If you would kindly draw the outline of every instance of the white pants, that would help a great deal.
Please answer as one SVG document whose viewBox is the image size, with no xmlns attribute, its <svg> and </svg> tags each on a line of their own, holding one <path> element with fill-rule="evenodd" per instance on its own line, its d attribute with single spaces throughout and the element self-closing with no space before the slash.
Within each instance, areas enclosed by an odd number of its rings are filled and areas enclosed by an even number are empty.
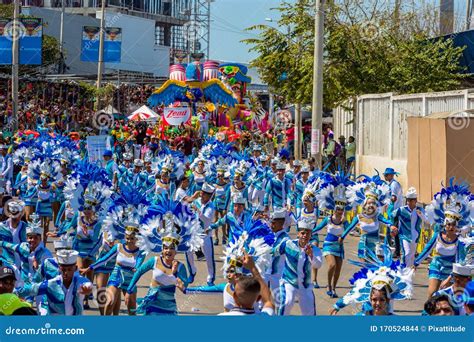
<svg viewBox="0 0 474 342">
<path fill-rule="evenodd" d="M 254 189 L 251 200 L 252 204 L 253 204 L 256 206 L 263 205 L 264 195 L 265 195 L 265 191 L 263 190 Z"/>
<path fill-rule="evenodd" d="M 316 315 L 316 306 L 315 299 L 313 291 L 313 287 L 311 284 L 308 288 L 300 287 L 302 288 L 297 288 L 290 284 L 283 281 L 280 284 L 280 305 L 278 311 L 278 315 L 290 315 L 297 296 L 298 298 L 300 307 L 302 315 L 307 316 L 311 316 Z"/>
<path fill-rule="evenodd" d="M 207 269 L 208 267 L 208 273 L 207 282 L 212 284 L 215 280 L 215 269 L 214 250 L 213 241 L 211 236 L 206 236 L 204 239 L 203 245 L 202 247 L 202 251 L 206 259 Z"/>
<path fill-rule="evenodd" d="M 189 271 L 191 275 L 195 275 L 197 271 L 195 264 L 194 257 L 194 252 L 188 251 L 185 253 L 187 265 L 188 271 Z"/>
<path fill-rule="evenodd" d="M 416 242 L 410 242 L 406 240 L 402 239 L 401 238 L 401 243 L 403 258 L 402 260 L 408 268 L 414 265 L 415 256 L 417 244 Z"/>
</svg>

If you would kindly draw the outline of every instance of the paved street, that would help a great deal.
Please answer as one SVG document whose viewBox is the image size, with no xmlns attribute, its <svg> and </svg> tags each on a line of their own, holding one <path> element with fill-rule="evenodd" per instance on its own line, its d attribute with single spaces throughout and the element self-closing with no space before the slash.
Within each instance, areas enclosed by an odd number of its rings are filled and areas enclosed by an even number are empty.
<svg viewBox="0 0 474 342">
<path fill-rule="evenodd" d="M 222 294 L 215 294 L 209 295 L 197 294 L 185 295 L 178 291 L 177 298 L 178 308 L 181 315 L 214 315 L 223 311 Z M 403 301 L 399 303 L 395 302 L 394 306 L 396 315 L 420 315 L 425 300 L 427 288 L 427 265 L 423 264 L 416 271 L 414 285 L 414 299 L 407 301 Z M 346 262 L 344 263 L 337 293 L 341 296 L 351 289 L 348 280 L 357 269 L 356 267 L 348 263 L 347 259 L 357 259 L 356 253 L 357 249 L 358 237 L 350 236 L 345 240 Z M 327 269 L 324 263 L 322 267 L 319 271 L 318 279 L 321 289 L 314 289 L 316 298 L 317 312 L 320 315 L 327 315 L 330 309 L 337 299 L 332 299 L 327 296 L 325 287 L 326 283 Z M 198 272 L 193 286 L 202 285 L 206 283 L 207 271 L 205 261 L 196 261 Z M 216 247 L 216 267 L 218 271 L 217 275 L 216 284 L 225 281 L 222 274 L 222 246 Z M 139 283 L 138 290 L 138 297 L 141 298 L 146 294 L 151 277 L 151 271 L 143 276 Z M 354 315 L 359 309 L 352 307 L 347 307 L 338 314 L 341 315 Z M 88 315 L 99 315 L 96 303 L 93 302 L 91 310 L 84 311 Z M 296 315 L 300 314 L 299 306 L 295 305 L 292 314 Z M 121 315 L 126 315 L 126 310 L 124 304 L 122 303 Z M 183 261 L 183 256 L 180 255 L 178 260 Z"/>
</svg>

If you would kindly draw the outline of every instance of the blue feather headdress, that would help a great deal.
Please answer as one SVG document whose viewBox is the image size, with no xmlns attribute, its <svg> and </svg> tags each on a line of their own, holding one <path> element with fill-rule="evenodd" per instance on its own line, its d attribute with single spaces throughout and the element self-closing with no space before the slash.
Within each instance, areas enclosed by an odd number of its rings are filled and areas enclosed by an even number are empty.
<svg viewBox="0 0 474 342">
<path fill-rule="evenodd" d="M 108 237 L 110 241 L 123 240 L 127 231 L 134 232 L 138 232 L 139 224 L 147 213 L 150 203 L 147 198 L 146 190 L 142 187 L 137 187 L 127 184 L 120 184 L 119 189 L 119 194 L 113 198 L 113 203 L 109 209 L 106 217 L 104 220 L 104 230 L 108 232 Z"/>
<path fill-rule="evenodd" d="M 165 245 L 174 245 L 177 251 L 182 252 L 198 250 L 202 246 L 203 240 L 203 234 L 201 225 L 198 216 L 192 211 L 190 207 L 177 201 L 173 201 L 168 195 L 163 193 L 158 196 L 156 202 L 148 208 L 148 211 L 141 221 L 140 234 L 138 238 L 138 244 L 140 249 L 148 253 L 151 252 L 160 253 Z"/>
<path fill-rule="evenodd" d="M 362 268 L 355 273 L 350 280 L 350 284 L 354 287 L 342 298 L 342 302 L 346 305 L 353 305 L 363 303 L 369 301 L 372 288 L 378 289 L 385 288 L 390 299 L 397 300 L 411 299 L 413 292 L 412 280 L 414 270 L 410 268 L 402 267 L 399 262 L 392 259 L 392 253 L 388 245 L 381 245 L 382 248 L 384 260 L 381 260 L 371 251 L 367 249 L 368 257 L 366 262 L 352 261 L 348 261 L 354 265 Z"/>
<path fill-rule="evenodd" d="M 244 273 L 249 270 L 242 270 L 241 259 L 245 253 L 250 255 L 254 258 L 255 264 L 259 271 L 262 275 L 271 266 L 272 258 L 271 253 L 275 238 L 274 234 L 268 225 L 263 220 L 254 220 L 249 216 L 245 221 L 242 226 L 237 226 L 234 231 L 228 246 L 224 252 L 225 256 L 223 257 L 224 263 L 223 269 L 225 274 L 230 267 L 235 267 L 236 273 Z"/>
<path fill-rule="evenodd" d="M 470 199 L 472 195 L 469 190 L 469 185 L 465 182 L 456 183 L 454 177 L 449 180 L 449 186 L 442 185 L 441 191 L 435 194 L 432 203 L 426 207 L 426 214 L 430 222 L 442 225 L 446 224 L 448 222 L 457 222 L 457 227 L 462 227 L 469 224 L 472 220 L 470 206 Z"/>
<path fill-rule="evenodd" d="M 81 160 L 75 165 L 72 173 L 65 182 L 64 193 L 65 198 L 70 201 L 71 207 L 77 211 L 82 211 L 86 209 L 92 209 L 93 211 L 104 213 L 110 203 L 107 200 L 112 196 L 112 185 L 107 173 L 104 169 L 94 164 L 89 163 L 87 160 Z"/>
<path fill-rule="evenodd" d="M 346 210 L 350 210 L 353 208 L 352 204 L 349 200 L 349 193 L 347 190 L 347 188 L 355 183 L 350 179 L 350 175 L 343 172 L 344 171 L 339 171 L 334 175 L 330 175 L 330 177 L 326 177 L 323 182 L 320 186 L 318 194 L 316 196 L 318 203 L 319 207 L 326 210 L 334 210 L 338 207 L 342 207 Z"/>
<path fill-rule="evenodd" d="M 58 180 L 62 177 L 61 170 L 61 166 L 58 162 L 48 158 L 42 159 L 43 158 L 38 158 L 28 163 L 28 172 L 27 174 L 29 179 L 37 181 L 42 177 L 46 177 L 50 181 L 54 181 Z"/>
</svg>

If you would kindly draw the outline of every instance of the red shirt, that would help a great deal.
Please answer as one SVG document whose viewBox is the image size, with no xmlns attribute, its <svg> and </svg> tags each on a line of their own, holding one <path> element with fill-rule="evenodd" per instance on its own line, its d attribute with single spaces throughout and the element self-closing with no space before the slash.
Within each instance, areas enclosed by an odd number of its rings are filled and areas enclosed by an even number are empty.
<svg viewBox="0 0 474 342">
<path fill-rule="evenodd" d="M 287 141 L 293 141 L 295 138 L 295 132 L 294 127 L 292 127 L 286 130 Z"/>
</svg>

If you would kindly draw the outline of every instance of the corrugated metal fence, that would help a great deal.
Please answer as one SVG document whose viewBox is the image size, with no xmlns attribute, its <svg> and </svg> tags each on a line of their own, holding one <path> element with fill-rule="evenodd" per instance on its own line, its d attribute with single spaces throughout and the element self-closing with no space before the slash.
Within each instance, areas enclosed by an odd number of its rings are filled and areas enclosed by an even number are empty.
<svg viewBox="0 0 474 342">
<path fill-rule="evenodd" d="M 416 116 L 424 116 L 439 112 L 448 112 L 474 108 L 474 88 L 456 91 L 402 95 L 396 95 L 392 93 L 364 95 L 350 100 L 333 110 L 333 128 L 336 137 L 343 135 L 347 137 L 351 135 L 356 137 L 358 155 L 377 156 L 400 160 L 407 160 L 407 117 Z"/>
</svg>

